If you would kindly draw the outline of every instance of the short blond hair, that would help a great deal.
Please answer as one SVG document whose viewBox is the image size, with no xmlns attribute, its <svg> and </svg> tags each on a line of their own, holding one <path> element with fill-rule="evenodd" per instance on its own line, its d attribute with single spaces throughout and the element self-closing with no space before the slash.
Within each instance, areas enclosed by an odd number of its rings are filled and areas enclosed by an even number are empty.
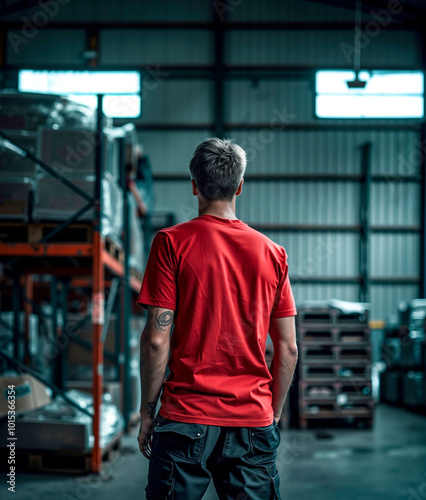
<svg viewBox="0 0 426 500">
<path fill-rule="evenodd" d="M 246 153 L 241 147 L 234 143 L 229 139 L 209 138 L 199 144 L 194 152 L 189 167 L 193 179 L 201 196 L 208 201 L 215 200 L 223 200 L 232 201 L 235 194 L 244 175 L 246 167 Z"/>
</svg>

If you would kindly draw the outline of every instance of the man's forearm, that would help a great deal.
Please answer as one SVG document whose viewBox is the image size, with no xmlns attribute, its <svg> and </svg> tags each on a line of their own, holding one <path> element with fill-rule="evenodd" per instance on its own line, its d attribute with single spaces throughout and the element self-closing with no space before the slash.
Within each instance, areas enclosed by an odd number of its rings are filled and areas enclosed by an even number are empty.
<svg viewBox="0 0 426 500">
<path fill-rule="evenodd" d="M 140 410 L 142 417 L 149 417 L 153 419 L 155 410 L 164 380 L 166 371 L 169 353 L 169 345 L 153 345 L 147 338 L 146 332 L 144 331 L 141 338 L 140 355 L 141 388 L 142 396 Z"/>
<path fill-rule="evenodd" d="M 292 381 L 295 369 L 297 363 L 298 353 L 297 349 L 294 345 L 290 346 L 289 344 L 280 342 L 278 346 L 274 346 L 274 355 L 271 370 L 271 372 L 273 379 L 271 386 L 272 398 L 272 403 L 274 412 L 274 416 L 276 419 L 280 418 L 285 400 L 287 394 Z"/>
<path fill-rule="evenodd" d="M 140 347 L 140 363 L 141 385 L 142 396 L 140 409 L 141 419 L 141 425 L 138 437 L 140 449 L 146 458 L 150 459 L 151 449 L 151 441 L 155 425 L 155 412 L 165 375 L 169 356 L 170 346 L 170 334 L 174 315 L 174 311 L 156 306 L 149 306 L 148 311 L 147 322 L 141 336 Z"/>
<path fill-rule="evenodd" d="M 140 411 L 142 419 L 147 418 L 153 418 L 155 410 L 164 380 L 167 366 L 170 348 L 170 334 L 174 313 L 172 310 L 150 306 L 148 310 L 147 322 L 141 336 L 140 347 L 140 360 L 141 390 L 142 394 Z"/>
</svg>

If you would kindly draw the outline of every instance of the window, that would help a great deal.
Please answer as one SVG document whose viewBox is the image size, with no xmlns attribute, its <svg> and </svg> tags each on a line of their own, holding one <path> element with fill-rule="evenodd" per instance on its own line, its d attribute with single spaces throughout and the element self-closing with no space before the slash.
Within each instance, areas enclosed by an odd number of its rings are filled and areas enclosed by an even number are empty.
<svg viewBox="0 0 426 500">
<path fill-rule="evenodd" d="M 106 71 L 46 71 L 20 70 L 18 80 L 18 87 L 19 91 L 59 94 L 66 95 L 76 101 L 95 108 L 97 104 L 96 94 L 104 94 L 103 105 L 103 111 L 108 117 L 136 118 L 140 116 L 141 110 L 140 81 L 140 73 L 136 71 L 110 72 Z"/>
<path fill-rule="evenodd" d="M 359 80 L 366 82 L 365 88 L 350 88 L 347 83 L 355 80 L 355 73 L 351 71 L 317 71 L 316 76 L 316 92 L 315 101 L 316 117 L 321 118 L 424 118 L 424 74 L 419 71 L 361 71 L 358 76 Z"/>
</svg>

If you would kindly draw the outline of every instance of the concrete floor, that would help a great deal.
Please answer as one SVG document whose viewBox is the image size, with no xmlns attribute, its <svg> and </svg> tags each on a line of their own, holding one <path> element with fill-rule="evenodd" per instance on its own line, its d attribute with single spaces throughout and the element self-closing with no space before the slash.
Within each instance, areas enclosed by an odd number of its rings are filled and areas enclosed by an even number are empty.
<svg viewBox="0 0 426 500">
<path fill-rule="evenodd" d="M 426 499 L 426 417 L 381 404 L 377 410 L 374 430 L 355 430 L 341 429 L 318 432 L 314 430 L 299 431 L 295 430 L 283 432 L 279 453 L 278 466 L 281 477 L 282 500 L 391 500 L 395 499 L 416 500 Z M 59 475 L 43 475 L 18 473 L 16 493 L 13 498 L 17 500 L 135 500 L 144 499 L 147 471 L 147 461 L 137 450 L 136 431 L 123 439 L 123 450 L 105 469 L 105 476 L 102 480 L 97 476 L 74 477 Z M 217 496 L 212 485 L 202 500 L 216 500 Z M 6 492 L 5 478 L 2 487 Z"/>
</svg>

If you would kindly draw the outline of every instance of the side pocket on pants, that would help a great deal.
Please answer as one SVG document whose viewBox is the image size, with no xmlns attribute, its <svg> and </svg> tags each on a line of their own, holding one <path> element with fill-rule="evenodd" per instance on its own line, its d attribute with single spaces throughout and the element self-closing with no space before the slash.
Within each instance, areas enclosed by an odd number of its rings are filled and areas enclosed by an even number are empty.
<svg viewBox="0 0 426 500">
<path fill-rule="evenodd" d="M 200 461 L 204 446 L 207 429 L 207 425 L 180 422 L 167 419 L 162 419 L 155 428 L 153 437 L 152 448 L 153 453 L 157 455 L 165 456 L 175 461 L 175 457 L 188 462 L 198 463 Z"/>
<path fill-rule="evenodd" d="M 252 428 L 249 433 L 250 443 L 250 450 L 246 458 L 248 462 L 254 465 L 274 465 L 277 457 L 277 449 L 280 443 L 281 439 L 280 431 L 277 424 L 273 423 L 273 425 L 262 428 Z"/>
<path fill-rule="evenodd" d="M 146 489 L 146 500 L 168 500 L 173 498 L 173 486 L 174 474 L 173 463 L 160 457 L 151 454 L 148 472 L 148 483 Z"/>
</svg>

